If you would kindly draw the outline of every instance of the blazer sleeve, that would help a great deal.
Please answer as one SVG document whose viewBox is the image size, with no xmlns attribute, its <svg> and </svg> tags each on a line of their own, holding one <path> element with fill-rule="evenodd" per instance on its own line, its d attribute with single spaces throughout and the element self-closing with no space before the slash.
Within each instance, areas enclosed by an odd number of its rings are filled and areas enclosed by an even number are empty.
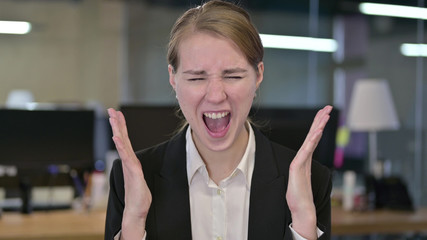
<svg viewBox="0 0 427 240">
<path fill-rule="evenodd" d="M 121 230 L 122 217 L 124 208 L 124 183 L 123 176 L 122 165 L 120 160 L 115 160 L 113 164 L 112 169 L 110 175 L 110 188 L 107 209 L 105 229 L 105 240 L 113 240 L 115 235 Z"/>
<path fill-rule="evenodd" d="M 317 220 L 317 224 L 318 228 L 324 232 L 322 236 L 318 239 L 322 240 L 326 240 L 331 239 L 331 202 L 332 180 L 332 176 L 330 170 L 316 161 L 313 161 L 312 172 L 312 185 L 314 201 L 316 209 Z"/>
</svg>

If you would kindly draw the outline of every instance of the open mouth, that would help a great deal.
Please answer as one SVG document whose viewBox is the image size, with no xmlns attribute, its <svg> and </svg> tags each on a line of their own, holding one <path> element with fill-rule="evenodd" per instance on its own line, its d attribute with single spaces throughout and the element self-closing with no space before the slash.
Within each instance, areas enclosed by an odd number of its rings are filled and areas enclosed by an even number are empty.
<svg viewBox="0 0 427 240">
<path fill-rule="evenodd" d="M 209 130 L 213 133 L 219 133 L 225 130 L 229 124 L 230 120 L 230 112 L 212 112 L 210 113 L 205 113 L 204 112 L 203 117 L 205 124 Z"/>
</svg>

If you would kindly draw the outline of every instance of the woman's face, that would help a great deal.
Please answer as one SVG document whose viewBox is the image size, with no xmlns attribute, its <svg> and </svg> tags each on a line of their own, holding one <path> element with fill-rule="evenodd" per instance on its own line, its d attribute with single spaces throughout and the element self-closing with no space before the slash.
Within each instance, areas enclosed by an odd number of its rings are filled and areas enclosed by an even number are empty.
<svg viewBox="0 0 427 240">
<path fill-rule="evenodd" d="M 248 143 L 243 140 L 247 134 L 244 126 L 257 89 L 263 78 L 263 62 L 258 65 L 258 75 L 238 47 L 230 40 L 212 33 L 200 32 L 195 32 L 185 38 L 179 46 L 179 66 L 174 73 L 169 65 L 170 82 L 175 91 L 182 111 L 192 130 L 193 139 L 198 147 L 202 145 L 211 151 L 222 151 L 230 149 L 238 142 Z"/>
</svg>

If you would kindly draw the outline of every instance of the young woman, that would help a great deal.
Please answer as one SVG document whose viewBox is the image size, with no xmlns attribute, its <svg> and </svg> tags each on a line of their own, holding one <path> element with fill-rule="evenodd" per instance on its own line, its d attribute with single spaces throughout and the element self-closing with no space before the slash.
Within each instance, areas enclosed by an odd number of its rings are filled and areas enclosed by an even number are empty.
<svg viewBox="0 0 427 240">
<path fill-rule="evenodd" d="M 318 112 L 305 141 L 297 153 L 271 142 L 249 123 L 247 117 L 257 90 L 263 79 L 263 47 L 257 31 L 245 10 L 233 4 L 214 0 L 189 10 L 178 19 L 171 32 L 168 54 L 169 81 L 175 92 L 181 110 L 188 124 L 183 130 L 166 143 L 134 153 L 128 137 L 125 120 L 121 112 L 109 109 L 110 121 L 113 131 L 113 138 L 121 159 L 115 162 L 110 177 L 110 192 L 106 224 L 105 239 L 201 239 L 225 239 L 229 240 L 246 239 L 330 239 L 330 204 L 331 178 L 329 170 L 312 160 L 312 154 L 320 139 L 332 107 L 327 106 Z"/>
</svg>

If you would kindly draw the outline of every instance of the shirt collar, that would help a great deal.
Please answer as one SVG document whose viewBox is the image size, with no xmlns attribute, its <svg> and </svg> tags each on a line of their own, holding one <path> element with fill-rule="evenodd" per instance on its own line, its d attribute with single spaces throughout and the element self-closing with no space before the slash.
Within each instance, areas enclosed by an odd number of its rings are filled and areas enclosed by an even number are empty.
<svg viewBox="0 0 427 240">
<path fill-rule="evenodd" d="M 256 146 L 254 133 L 251 125 L 247 121 L 246 127 L 249 131 L 249 137 L 247 146 L 244 154 L 238 165 L 232 174 L 233 174 L 239 171 L 245 176 L 247 188 L 250 189 L 252 176 L 253 171 L 255 162 L 255 150 Z M 191 134 L 191 127 L 189 126 L 186 133 L 186 141 L 187 163 L 187 174 L 189 186 L 193 180 L 194 175 L 201 169 L 206 168 L 206 166 L 201 157 L 196 147 Z M 205 180 L 209 180 L 207 175 Z"/>
</svg>

